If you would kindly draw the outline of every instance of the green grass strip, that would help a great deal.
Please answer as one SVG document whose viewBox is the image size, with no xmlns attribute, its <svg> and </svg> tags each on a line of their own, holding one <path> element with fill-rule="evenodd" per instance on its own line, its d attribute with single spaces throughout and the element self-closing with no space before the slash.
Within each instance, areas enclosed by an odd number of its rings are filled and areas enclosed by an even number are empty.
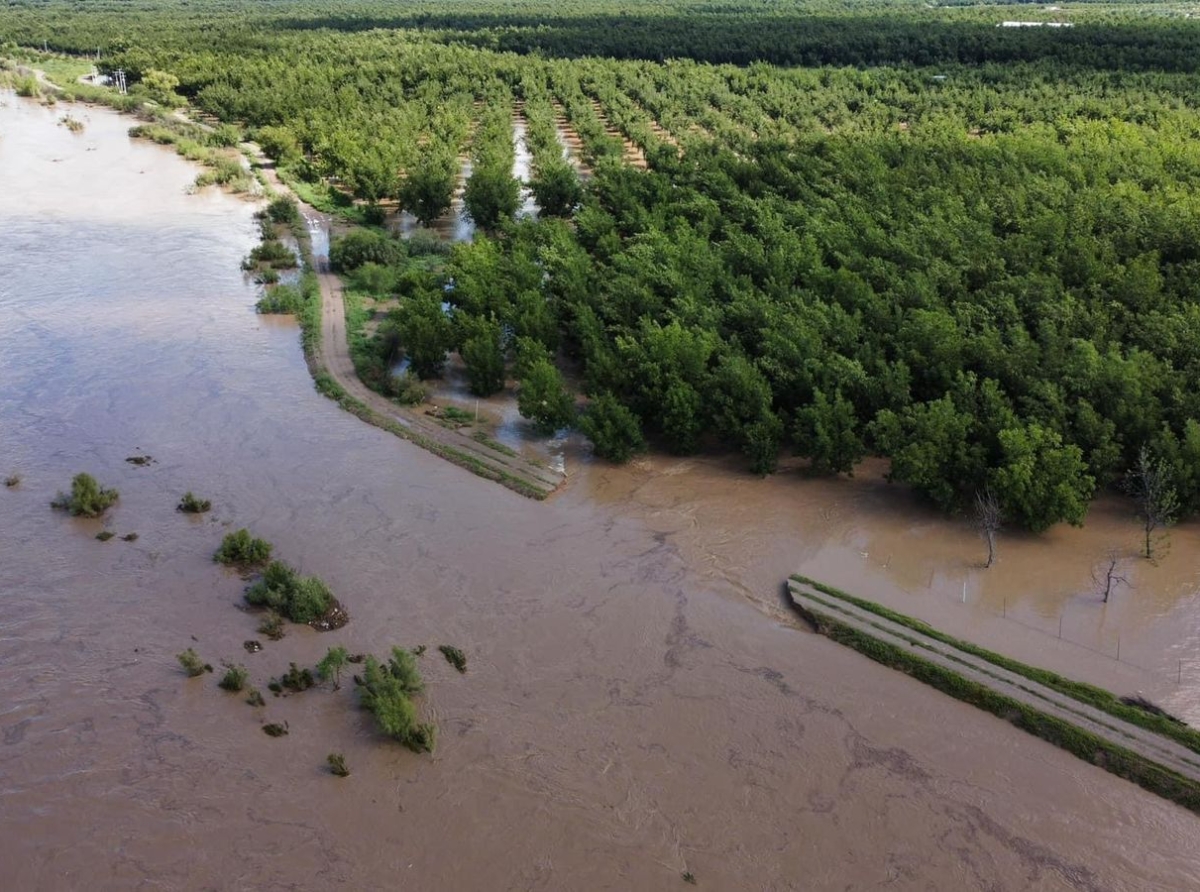
<svg viewBox="0 0 1200 892">
<path fill-rule="evenodd" d="M 474 440 L 482 444 L 495 451 L 510 457 L 519 457 L 519 453 L 515 450 L 503 444 L 489 436 L 483 431 L 476 431 L 471 435 Z"/>
<path fill-rule="evenodd" d="M 1196 753 L 1200 753 L 1200 732 L 1187 726 L 1123 703 L 1111 692 L 1089 684 L 1066 678 L 1048 670 L 1028 665 L 941 632 L 921 621 L 795 573 L 791 578 L 831 597 L 839 599 L 897 624 L 911 629 L 1043 685 L 1080 702 L 1101 710 L 1115 717 L 1175 741 Z"/>
<path fill-rule="evenodd" d="M 366 208 L 356 204 L 352 198 L 324 183 L 315 184 L 305 180 L 288 169 L 277 165 L 276 174 L 280 181 L 291 189 L 301 201 L 321 212 L 350 223 L 362 226 L 370 225 L 366 217 Z"/>
</svg>

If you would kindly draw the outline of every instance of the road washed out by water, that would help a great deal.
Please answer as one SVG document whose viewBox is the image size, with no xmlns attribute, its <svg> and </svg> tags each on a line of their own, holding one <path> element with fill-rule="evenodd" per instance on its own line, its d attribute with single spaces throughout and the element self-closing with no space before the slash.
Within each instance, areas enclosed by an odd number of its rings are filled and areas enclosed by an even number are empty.
<svg viewBox="0 0 1200 892">
<path fill-rule="evenodd" d="M 1118 507 L 1097 508 L 1094 528 L 1001 542 L 1001 563 L 984 577 L 970 532 L 930 516 L 865 470 L 853 481 L 754 480 L 714 459 L 645 458 L 624 469 L 589 463 L 575 443 L 568 486 L 545 504 L 524 499 L 356 419 L 313 391 L 293 325 L 254 315 L 255 290 L 237 266 L 254 242 L 253 204 L 211 191 L 186 194 L 197 170 L 164 149 L 128 140 L 129 118 L 81 108 L 82 134 L 57 126 L 58 111 L 0 93 L 0 472 L 23 480 L 0 494 L 0 855 L 5 889 L 677 889 L 688 870 L 702 889 L 1190 889 L 1200 884 L 1196 817 L 1059 750 L 805 630 L 781 607 L 783 577 L 797 570 L 910 610 L 1013 652 L 1147 692 L 1193 715 L 1186 677 L 1164 679 L 1167 650 L 1195 645 L 1194 531 L 1180 527 L 1159 567 L 1130 569 L 1131 587 L 1101 606 L 1087 577 L 1095 552 L 1131 526 Z M 209 677 L 186 679 L 173 656 L 191 645 L 208 661 L 243 661 L 259 684 L 294 662 L 310 666 L 334 643 L 367 653 L 427 643 L 425 712 L 441 726 L 437 753 L 420 757 L 379 736 L 345 684 L 249 707 Z M 348 626 L 323 635 L 302 627 L 248 655 L 258 618 L 239 609 L 243 581 L 210 560 L 223 532 L 243 525 L 276 544 L 277 556 L 325 579 L 351 613 Z M 72 520 L 47 504 L 81 470 L 122 493 L 106 521 Z M 174 511 L 187 489 L 215 503 L 199 520 Z M 436 644 L 456 644 L 470 660 L 462 676 L 435 655 Z M 337 780 L 323 768 L 328 752 L 344 752 L 352 776 Z M 1101 652 L 1116 628 L 1125 636 L 1121 664 Z M 264 736 L 261 721 L 288 722 L 288 737 Z M 1073 625 L 1057 639 L 1057 615 L 1066 604 Z M 96 541 L 102 526 L 138 540 Z"/>
</svg>

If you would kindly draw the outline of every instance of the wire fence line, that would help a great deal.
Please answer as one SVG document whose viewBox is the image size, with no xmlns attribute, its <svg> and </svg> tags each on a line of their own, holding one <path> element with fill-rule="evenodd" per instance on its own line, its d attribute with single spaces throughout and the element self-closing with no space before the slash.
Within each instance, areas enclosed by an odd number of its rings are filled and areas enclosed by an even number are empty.
<svg viewBox="0 0 1200 892">
<path fill-rule="evenodd" d="M 1200 658 L 1177 658 L 1173 668 L 1165 668 L 1161 665 L 1153 668 L 1145 665 L 1130 650 L 1128 641 L 1123 649 L 1121 633 L 1117 632 L 1113 644 L 1109 646 L 1090 644 L 1071 636 L 1067 606 L 1059 611 L 1057 624 L 1048 627 L 1030 622 L 1010 613 L 1007 596 L 1002 599 L 999 610 L 981 597 L 970 598 L 965 580 L 962 596 L 952 600 L 1035 633 L 1058 640 L 1096 655 L 1101 656 L 1143 673 L 1151 680 L 1157 683 L 1169 682 L 1180 687 L 1185 679 L 1200 682 Z M 935 592 L 931 578 L 930 590 Z"/>
</svg>

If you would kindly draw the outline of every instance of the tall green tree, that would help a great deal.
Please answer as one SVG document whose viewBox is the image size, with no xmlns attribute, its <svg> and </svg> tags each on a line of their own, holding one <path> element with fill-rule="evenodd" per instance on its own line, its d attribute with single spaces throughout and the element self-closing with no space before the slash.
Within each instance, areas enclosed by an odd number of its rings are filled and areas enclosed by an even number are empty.
<svg viewBox="0 0 1200 892">
<path fill-rule="evenodd" d="M 752 472 L 760 475 L 772 473 L 776 469 L 783 425 L 773 413 L 771 388 L 764 375 L 745 357 L 737 353 L 730 353 L 721 357 L 708 380 L 707 394 L 708 412 L 717 429 L 727 440 L 739 444 L 743 452 L 750 460 Z"/>
<path fill-rule="evenodd" d="M 853 473 L 854 466 L 865 456 L 865 446 L 858 432 L 858 421 L 852 404 L 838 390 L 830 400 L 819 388 L 814 394 L 812 403 L 797 413 L 793 435 L 797 454 L 810 459 L 812 468 L 819 473 Z"/>
<path fill-rule="evenodd" d="M 665 390 L 659 424 L 669 450 L 674 453 L 684 455 L 695 452 L 699 444 L 699 438 L 705 422 L 702 410 L 702 399 L 700 393 L 685 381 L 675 379 L 670 382 Z"/>
<path fill-rule="evenodd" d="M 1001 431 L 999 437 L 1002 464 L 993 472 L 993 482 L 1003 507 L 1003 513 L 1033 532 L 1042 532 L 1062 520 L 1078 527 L 1082 524 L 1095 488 L 1094 478 L 1089 475 L 1079 446 L 1064 445 L 1059 435 L 1035 423 L 1030 424 Z"/>
<path fill-rule="evenodd" d="M 455 336 L 452 323 L 444 311 L 439 293 L 435 291 L 419 291 L 401 301 L 400 305 L 389 314 L 389 322 L 394 326 L 400 346 L 417 376 L 423 380 L 437 377 L 441 374 L 448 351 L 454 346 Z"/>
<path fill-rule="evenodd" d="M 512 219 L 520 205 L 520 183 L 512 177 L 507 168 L 495 165 L 476 167 L 467 183 L 463 198 L 467 212 L 476 225 L 486 231 L 494 231 L 504 222 Z"/>
<path fill-rule="evenodd" d="M 542 434 L 549 435 L 572 424 L 575 419 L 574 399 L 565 386 L 561 374 L 553 364 L 545 359 L 537 359 L 526 371 L 520 383 L 518 394 L 518 408 L 521 415 L 532 420 L 537 431 Z"/>
<path fill-rule="evenodd" d="M 450 208 L 452 202 L 457 173 L 453 157 L 447 157 L 431 154 L 423 157 L 405 174 L 399 186 L 398 197 L 402 207 L 413 215 L 422 226 L 430 226 Z"/>
<path fill-rule="evenodd" d="M 1149 560 L 1153 558 L 1153 534 L 1156 529 L 1173 524 L 1179 512 L 1180 503 L 1170 465 L 1160 456 L 1155 456 L 1148 446 L 1143 445 L 1140 449 L 1135 463 L 1126 474 L 1125 485 L 1127 491 L 1137 504 L 1144 532 L 1143 556 Z"/>
<path fill-rule="evenodd" d="M 556 161 L 539 167 L 531 185 L 535 200 L 541 213 L 546 216 L 569 217 L 582 199 L 583 192 L 578 176 L 567 161 Z"/>
<path fill-rule="evenodd" d="M 463 331 L 460 353 L 467 369 L 469 391 L 476 396 L 489 396 L 504 389 L 505 383 L 505 362 L 502 327 L 495 320 L 476 317 L 462 323 Z"/>
<path fill-rule="evenodd" d="M 888 410 L 881 411 L 869 428 L 879 450 L 890 457 L 892 462 L 889 479 L 908 483 L 945 511 L 954 511 L 962 508 L 965 493 L 973 492 L 986 482 L 986 457 L 981 446 L 972 440 L 973 422 L 971 417 L 959 412 L 949 396 L 930 402 L 911 405 L 899 413 Z"/>
<path fill-rule="evenodd" d="M 580 420 L 580 429 L 591 442 L 597 455 L 618 464 L 628 461 L 632 455 L 645 449 L 645 441 L 642 433 L 640 420 L 610 392 L 604 392 L 592 400 Z"/>
</svg>

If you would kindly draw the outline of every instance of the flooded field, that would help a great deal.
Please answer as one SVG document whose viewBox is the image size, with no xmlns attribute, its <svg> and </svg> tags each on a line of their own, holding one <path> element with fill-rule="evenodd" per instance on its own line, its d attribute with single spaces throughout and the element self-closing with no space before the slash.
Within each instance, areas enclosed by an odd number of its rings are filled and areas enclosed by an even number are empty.
<svg viewBox="0 0 1200 892">
<path fill-rule="evenodd" d="M 679 887 L 685 869 L 706 889 L 1190 889 L 1200 882 L 1194 815 L 800 628 L 782 607 L 782 577 L 797 570 L 877 598 L 1009 652 L 1126 689 L 1136 687 L 1200 721 L 1200 670 L 1181 662 L 1199 641 L 1195 526 L 1177 528 L 1158 567 L 1129 560 L 1129 586 L 1101 605 L 1089 574 L 1109 545 L 1136 546 L 1137 530 L 1122 505 L 1101 503 L 1085 530 L 1056 530 L 1041 539 L 1001 536 L 998 567 L 981 572 L 982 546 L 969 530 L 931 515 L 866 467 L 854 481 L 754 480 L 720 459 L 648 457 L 622 469 L 590 462 L 578 440 L 564 445 L 569 486 L 545 505 L 521 498 L 359 421 L 313 391 L 293 325 L 254 315 L 255 290 L 237 266 L 254 242 L 253 205 L 212 191 L 186 195 L 196 170 L 164 149 L 127 140 L 128 118 L 79 108 L 80 135 L 56 125 L 61 113 L 4 94 L 0 103 L 0 475 L 22 474 L 20 487 L 0 490 L 0 848 L 6 889 L 163 888 L 662 890 Z M 186 680 L 173 656 L 191 645 L 208 661 L 243 661 L 260 687 L 294 661 L 311 666 L 334 643 L 367 653 L 427 643 L 425 710 L 442 728 L 436 755 L 419 757 L 379 738 L 347 685 L 275 700 L 257 711 L 206 678 Z M 300 627 L 255 655 L 243 650 L 259 619 L 238 609 L 243 582 L 210 561 L 223 532 L 244 525 L 275 543 L 278 556 L 326 579 L 351 613 L 349 626 L 325 636 Z M 106 522 L 73 520 L 47 507 L 54 493 L 84 469 L 122 494 Z M 214 501 L 212 514 L 194 520 L 173 510 L 185 489 Z M 459 675 L 433 649 L 446 642 L 467 652 L 469 672 Z M 323 768 L 328 752 L 343 752 L 353 775 L 340 781 Z M 268 739 L 261 722 L 288 722 L 290 735 Z M 96 541 L 102 526 L 138 541 Z"/>
<path fill-rule="evenodd" d="M 532 165 L 532 154 L 527 142 L 527 121 L 514 111 L 513 122 L 513 135 L 514 157 L 512 176 L 522 184 L 519 196 L 520 203 L 516 215 L 517 219 L 536 217 L 538 209 L 532 190 L 528 185 L 533 176 Z"/>
</svg>

